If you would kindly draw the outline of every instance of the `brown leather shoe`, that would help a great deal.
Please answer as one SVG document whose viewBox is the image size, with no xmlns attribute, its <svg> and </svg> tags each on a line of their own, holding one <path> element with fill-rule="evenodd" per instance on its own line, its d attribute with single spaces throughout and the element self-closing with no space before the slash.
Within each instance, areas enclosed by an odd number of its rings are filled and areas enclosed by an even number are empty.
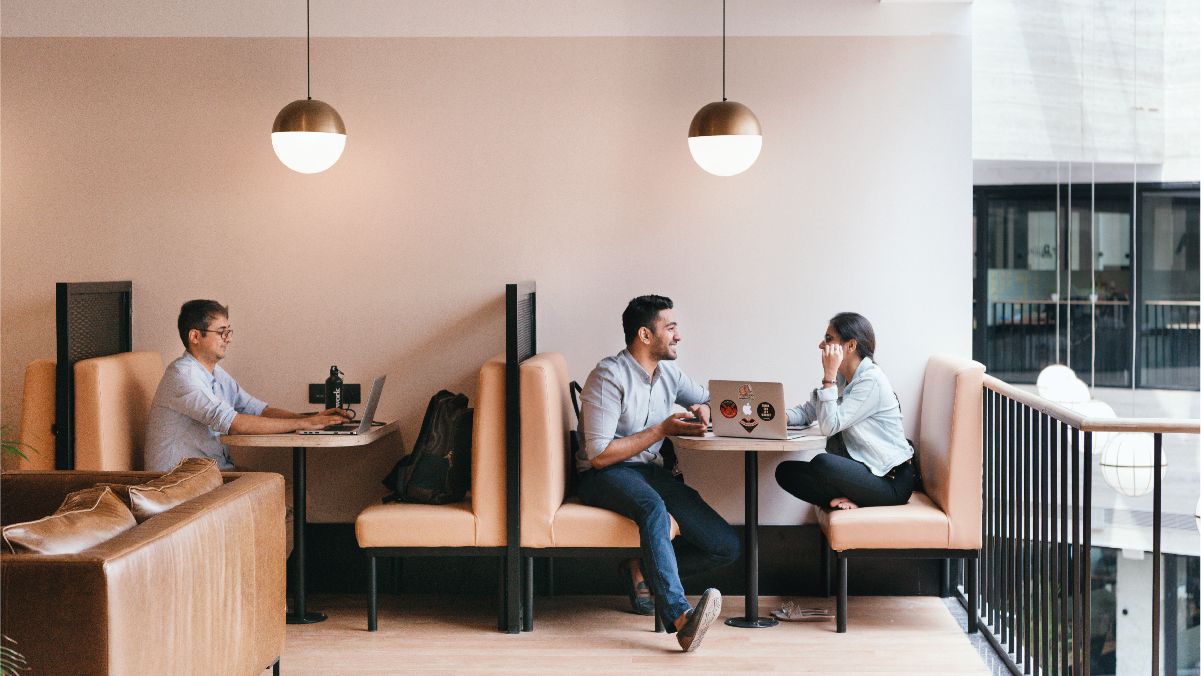
<svg viewBox="0 0 1201 676">
<path fill-rule="evenodd" d="M 696 607 L 688 612 L 688 618 L 683 626 L 677 633 L 677 639 L 684 652 L 691 652 L 697 649 L 709 627 L 720 614 L 722 603 L 721 594 L 717 589 L 709 588 L 704 591 Z"/>
</svg>

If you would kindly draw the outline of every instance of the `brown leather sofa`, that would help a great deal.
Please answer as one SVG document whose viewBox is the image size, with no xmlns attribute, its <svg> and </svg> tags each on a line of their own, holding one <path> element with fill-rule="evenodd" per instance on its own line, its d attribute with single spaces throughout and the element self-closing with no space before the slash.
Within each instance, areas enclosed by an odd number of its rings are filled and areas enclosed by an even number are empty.
<svg viewBox="0 0 1201 676">
<path fill-rule="evenodd" d="M 145 429 L 154 395 L 164 370 L 161 354 L 155 351 L 135 351 L 78 361 L 74 366 L 75 390 L 75 469 L 89 471 L 124 471 L 142 469 Z M 55 439 L 52 430 L 55 420 L 56 362 L 51 359 L 38 359 L 27 365 L 24 382 L 20 439 L 26 446 L 29 461 L 16 464 L 5 463 L 5 468 L 24 469 L 55 469 Z"/>
<path fill-rule="evenodd" d="M 521 452 L 521 549 L 526 561 L 524 631 L 533 629 L 532 559 L 536 557 L 639 557 L 641 553 L 638 527 L 633 521 L 618 513 L 584 504 L 568 492 L 568 472 L 575 472 L 569 444 L 570 433 L 576 427 L 569 399 L 570 380 L 565 359 L 561 353 L 545 352 L 527 359 L 520 366 Z M 671 518 L 671 533 L 673 538 L 679 535 L 679 525 Z M 663 630 L 656 617 L 656 630 Z"/>
<path fill-rule="evenodd" d="M 285 635 L 285 556 L 283 480 L 279 475 L 263 473 L 227 473 L 222 486 L 152 518 L 103 543 L 76 554 L 0 553 L 0 588 L 4 633 L 17 641 L 14 647 L 26 657 L 32 674 L 256 674 L 274 664 L 277 670 Z M 103 482 L 136 485 L 157 477 L 157 472 L 7 472 L 0 476 L 0 517 L 5 525 L 40 518 L 53 512 L 68 493 Z"/>
<path fill-rule="evenodd" d="M 370 506 L 359 514 L 355 523 L 356 539 L 369 561 L 368 631 L 376 631 L 378 624 L 377 559 L 414 556 L 476 556 L 493 557 L 503 561 L 507 537 L 505 530 L 505 405 L 504 392 L 505 360 L 502 354 L 486 362 L 480 370 L 473 426 L 471 469 L 471 491 L 462 502 L 436 505 L 397 502 Z M 498 627 L 503 630 L 509 629 L 505 618 L 504 589 L 500 588 Z"/>
<path fill-rule="evenodd" d="M 917 452 L 923 485 L 905 505 L 818 512 L 819 525 L 827 542 L 838 558 L 837 582 L 838 588 L 836 632 L 846 632 L 848 557 L 966 559 L 965 592 L 969 602 L 968 633 L 975 632 L 975 589 L 979 549 L 982 543 L 981 523 L 982 497 L 982 392 L 984 365 L 971 360 L 947 355 L 934 355 L 928 360 L 923 381 Z"/>
</svg>

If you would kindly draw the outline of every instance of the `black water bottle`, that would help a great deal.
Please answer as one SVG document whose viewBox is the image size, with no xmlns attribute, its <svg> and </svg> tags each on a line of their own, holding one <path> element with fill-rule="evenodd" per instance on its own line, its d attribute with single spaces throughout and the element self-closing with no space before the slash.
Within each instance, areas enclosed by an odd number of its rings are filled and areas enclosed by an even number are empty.
<svg viewBox="0 0 1201 676">
<path fill-rule="evenodd" d="M 341 377 L 342 373 L 338 369 L 336 365 L 330 367 L 330 374 L 325 383 L 325 409 L 341 408 L 343 401 L 343 381 Z"/>
</svg>

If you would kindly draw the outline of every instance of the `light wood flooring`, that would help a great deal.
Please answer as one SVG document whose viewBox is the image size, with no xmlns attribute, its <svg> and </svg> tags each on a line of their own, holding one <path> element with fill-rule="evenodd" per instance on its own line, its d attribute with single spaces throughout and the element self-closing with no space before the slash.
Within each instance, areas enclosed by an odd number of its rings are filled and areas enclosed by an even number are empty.
<svg viewBox="0 0 1201 676">
<path fill-rule="evenodd" d="M 365 596 L 311 596 L 308 608 L 328 613 L 329 619 L 316 625 L 289 625 L 281 664 L 283 675 L 500 672 L 569 674 L 573 672 L 620 673 L 667 671 L 828 673 L 833 674 L 989 674 L 977 653 L 940 599 L 932 597 L 854 597 L 850 598 L 848 634 L 836 634 L 833 620 L 816 623 L 784 623 L 767 629 L 739 629 L 715 622 L 696 653 L 682 654 L 673 635 L 654 633 L 652 619 L 625 613 L 626 599 L 612 596 L 536 598 L 535 632 L 512 635 L 497 632 L 494 601 L 475 596 L 381 596 L 379 632 L 367 632 Z M 743 597 L 723 597 L 723 619 L 743 614 Z M 799 599 L 804 606 L 833 608 L 833 598 Z M 761 615 L 778 606 L 783 599 L 763 596 L 760 601 Z"/>
</svg>

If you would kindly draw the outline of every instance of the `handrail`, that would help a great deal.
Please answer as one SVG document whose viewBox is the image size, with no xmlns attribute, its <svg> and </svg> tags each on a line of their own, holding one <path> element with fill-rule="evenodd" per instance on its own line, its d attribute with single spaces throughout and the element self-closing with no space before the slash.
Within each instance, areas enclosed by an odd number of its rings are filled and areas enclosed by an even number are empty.
<svg viewBox="0 0 1201 676">
<path fill-rule="evenodd" d="M 1030 392 L 1018 388 L 992 376 L 984 375 L 985 387 L 1039 411 L 1050 415 L 1077 428 L 1083 432 L 1133 432 L 1166 433 L 1201 434 L 1201 419 L 1129 418 L 1098 418 L 1085 416 L 1062 405 L 1050 401 Z"/>
</svg>

